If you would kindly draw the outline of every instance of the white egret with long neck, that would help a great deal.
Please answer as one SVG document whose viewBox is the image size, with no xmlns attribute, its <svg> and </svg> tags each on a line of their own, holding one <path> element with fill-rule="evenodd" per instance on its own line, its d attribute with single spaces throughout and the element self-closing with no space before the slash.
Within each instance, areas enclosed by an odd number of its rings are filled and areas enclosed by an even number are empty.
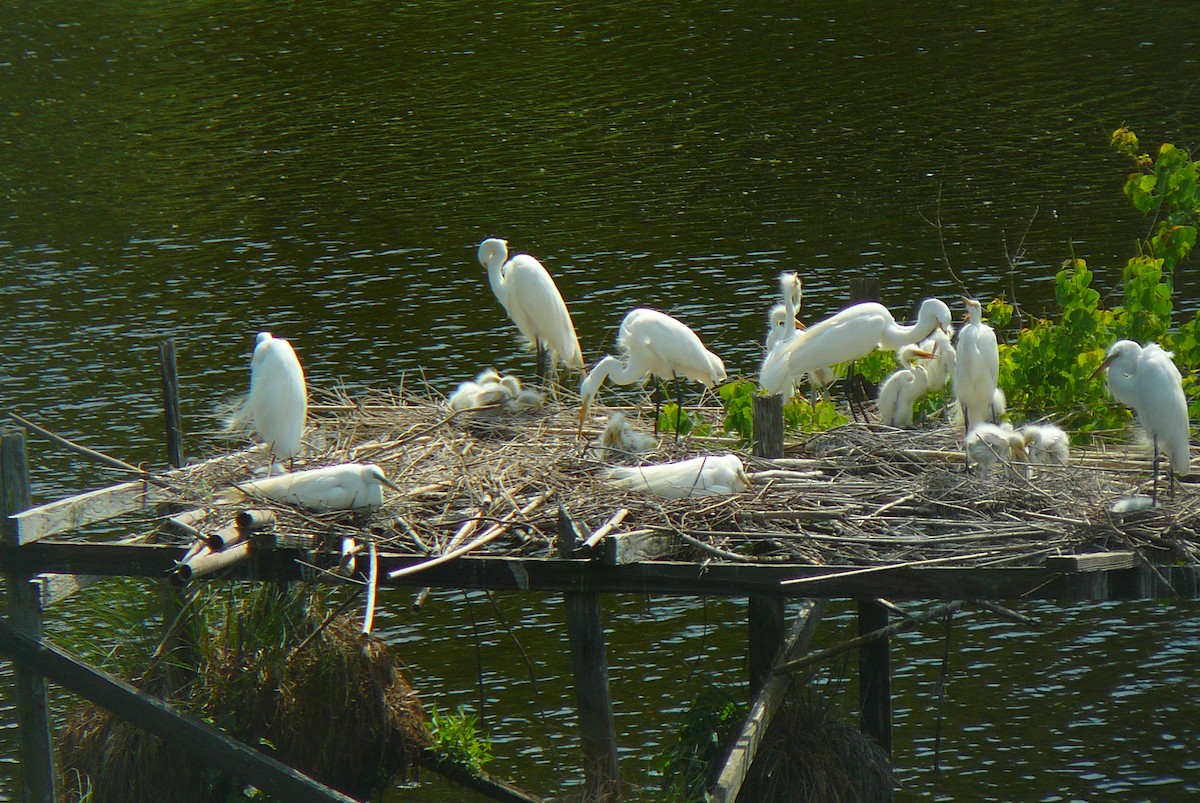
<svg viewBox="0 0 1200 803">
<path fill-rule="evenodd" d="M 287 340 L 273 337 L 270 332 L 260 332 L 257 337 L 251 364 L 251 378 L 248 396 L 233 414 L 229 422 L 229 429 L 253 428 L 266 444 L 269 452 L 269 470 L 273 467 L 275 459 L 288 459 L 293 461 L 300 448 L 307 415 L 307 396 L 304 372 L 293 348 Z"/>
</svg>

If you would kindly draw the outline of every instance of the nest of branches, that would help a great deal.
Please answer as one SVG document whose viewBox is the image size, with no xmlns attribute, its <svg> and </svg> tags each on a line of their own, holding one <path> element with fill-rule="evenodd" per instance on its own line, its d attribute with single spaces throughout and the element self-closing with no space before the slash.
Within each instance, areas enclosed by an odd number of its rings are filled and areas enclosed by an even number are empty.
<svg viewBox="0 0 1200 803">
<path fill-rule="evenodd" d="M 247 744 L 254 745 L 316 779 L 356 797 L 366 798 L 398 780 L 409 780 L 428 741 L 423 708 L 391 650 L 379 640 L 363 637 L 345 617 L 330 617 L 311 592 L 281 592 L 264 586 L 239 599 L 222 601 L 207 593 L 188 629 L 166 661 L 155 662 L 140 680 L 142 691 L 162 697 L 182 711 L 212 723 Z M 243 786 L 239 780 L 209 770 L 186 751 L 166 744 L 101 709 L 85 704 L 72 711 L 60 745 L 67 789 L 95 801 L 205 801 L 223 799 Z M 214 615 L 221 613 L 225 627 L 215 627 Z"/>
<path fill-rule="evenodd" d="M 596 407 L 580 438 L 577 405 L 571 397 L 518 413 L 451 410 L 443 400 L 402 393 L 354 397 L 331 393 L 315 401 L 301 468 L 348 461 L 377 463 L 403 493 L 386 492 L 384 508 L 369 515 L 319 515 L 275 505 L 280 531 L 298 536 L 303 545 L 340 532 L 375 541 L 381 549 L 402 554 L 435 555 L 482 532 L 495 532 L 481 553 L 510 556 L 551 555 L 560 504 L 586 532 L 620 517 L 619 532 L 637 529 L 676 536 L 679 555 L 730 560 L 842 565 L 872 565 L 941 559 L 958 566 L 1038 565 L 1046 556 L 1109 549 L 1141 549 L 1151 558 L 1197 562 L 1200 497 L 1186 484 L 1173 494 L 1160 493 L 1159 507 L 1130 513 L 1112 512 L 1114 500 L 1140 491 L 1149 481 L 1149 462 L 1141 452 L 1076 449 L 1068 467 L 1026 468 L 983 476 L 965 471 L 960 432 L 950 425 L 904 431 L 870 424 L 852 424 L 788 443 L 782 460 L 752 459 L 734 438 L 662 435 L 654 449 L 624 462 L 662 463 L 702 454 L 738 451 L 754 484 L 737 495 L 663 499 L 615 487 L 604 475 L 611 462 L 597 447 L 598 428 L 617 408 Z M 221 492 L 266 462 L 262 451 L 196 468 L 176 491 L 180 499 L 211 508 Z M 692 418 L 720 432 L 723 410 L 711 407 L 691 410 Z M 620 408 L 644 432 L 653 426 L 636 408 Z"/>
</svg>

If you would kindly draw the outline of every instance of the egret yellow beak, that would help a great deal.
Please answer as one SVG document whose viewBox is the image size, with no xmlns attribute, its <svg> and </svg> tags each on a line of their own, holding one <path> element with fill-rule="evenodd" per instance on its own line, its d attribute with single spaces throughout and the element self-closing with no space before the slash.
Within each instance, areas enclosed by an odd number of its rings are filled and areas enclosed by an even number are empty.
<svg viewBox="0 0 1200 803">
<path fill-rule="evenodd" d="M 1107 356 L 1098 367 L 1086 378 L 1090 381 L 1107 368 L 1115 358 L 1114 356 Z"/>
<path fill-rule="evenodd" d="M 579 417 L 579 422 L 577 434 L 577 437 L 581 438 L 583 427 L 589 411 L 590 403 L 588 399 L 584 399 L 582 402 Z"/>
<path fill-rule="evenodd" d="M 806 325 L 802 323 L 799 319 L 795 319 L 795 325 L 798 330 L 802 331 L 806 329 Z"/>
<path fill-rule="evenodd" d="M 386 478 L 382 478 L 380 481 L 382 484 L 393 490 L 397 492 L 402 492 L 400 488 Z"/>
</svg>

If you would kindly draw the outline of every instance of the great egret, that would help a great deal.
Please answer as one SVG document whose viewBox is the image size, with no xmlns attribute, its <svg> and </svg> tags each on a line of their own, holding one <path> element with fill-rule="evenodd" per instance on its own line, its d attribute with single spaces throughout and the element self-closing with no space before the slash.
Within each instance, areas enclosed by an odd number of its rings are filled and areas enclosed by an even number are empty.
<svg viewBox="0 0 1200 803">
<path fill-rule="evenodd" d="M 1165 452 L 1173 475 L 1185 476 L 1190 471 L 1189 423 L 1187 402 L 1183 392 L 1181 375 L 1168 352 L 1155 343 L 1143 347 L 1131 340 L 1120 340 L 1110 347 L 1104 360 L 1091 377 L 1107 369 L 1107 385 L 1115 400 L 1134 409 L 1143 428 L 1152 439 L 1154 484 L 1151 498 L 1156 500 L 1159 456 L 1160 449 Z"/>
<path fill-rule="evenodd" d="M 581 385 L 580 432 L 588 414 L 589 408 L 605 379 L 609 379 L 618 384 L 632 384 L 651 374 L 665 381 L 684 377 L 710 387 L 727 379 L 723 361 L 706 348 L 698 336 L 682 322 L 666 314 L 646 308 L 637 308 L 627 313 L 620 326 L 617 341 L 624 353 L 622 360 L 610 355 L 603 357 L 587 375 Z M 676 402 L 682 411 L 681 398 Z"/>
<path fill-rule="evenodd" d="M 646 433 L 634 430 L 622 413 L 617 412 L 612 414 L 601 435 L 600 440 L 601 453 L 604 458 L 611 460 L 631 457 L 654 448 L 657 444 L 657 439 Z"/>
<path fill-rule="evenodd" d="M 940 299 L 930 298 L 921 303 L 916 324 L 909 326 L 897 324 L 892 315 L 882 304 L 871 302 L 856 304 L 804 330 L 766 356 L 760 375 L 760 383 L 770 393 L 786 393 L 792 384 L 806 373 L 862 357 L 878 347 L 893 349 L 924 339 L 937 329 L 946 329 L 950 326 L 951 312 Z"/>
<path fill-rule="evenodd" d="M 877 403 L 881 424 L 905 429 L 913 424 L 913 408 L 916 401 L 927 392 L 929 385 L 927 366 L 935 358 L 934 354 L 923 350 L 915 344 L 902 346 L 897 353 L 897 359 L 900 365 L 899 369 L 887 377 L 880 387 Z"/>
<path fill-rule="evenodd" d="M 478 259 L 487 270 L 492 290 L 524 338 L 532 344 L 540 356 L 542 349 L 551 351 L 550 364 L 557 359 L 569 367 L 582 369 L 584 365 L 578 340 L 567 308 L 552 277 L 537 259 L 527 254 L 516 254 L 509 260 L 506 240 L 490 238 L 482 242 L 478 250 Z"/>
<path fill-rule="evenodd" d="M 999 425 L 985 422 L 981 422 L 972 427 L 965 440 L 965 453 L 968 467 L 977 466 L 985 477 L 996 463 L 1001 463 L 1005 469 L 1005 475 L 1012 477 L 1021 476 L 1021 472 L 1014 466 L 1012 460 L 1026 460 L 1024 439 L 1006 422 Z"/>
<path fill-rule="evenodd" d="M 1065 431 L 1053 424 L 1026 424 L 1015 430 L 1022 437 L 1028 461 L 1032 466 L 1066 466 L 1069 459 L 1069 439 Z"/>
<path fill-rule="evenodd" d="M 400 490 L 386 478 L 381 468 L 374 464 L 345 463 L 321 468 L 289 473 L 236 485 L 239 491 L 250 497 L 260 496 L 280 502 L 293 504 L 319 511 L 336 510 L 368 511 L 377 509 L 383 505 L 382 485 L 398 491 Z"/>
<path fill-rule="evenodd" d="M 982 320 L 982 307 L 980 301 L 964 296 L 963 301 L 966 306 L 968 323 L 959 330 L 957 352 L 952 372 L 953 387 L 964 421 L 965 432 L 969 432 L 975 424 L 998 419 L 995 403 L 999 371 L 999 355 L 995 331 Z"/>
<path fill-rule="evenodd" d="M 306 420 L 307 406 L 306 384 L 303 370 L 293 348 L 286 339 L 276 338 L 266 331 L 258 334 L 251 364 L 251 377 L 249 394 L 232 416 L 229 423 L 229 429 L 241 429 L 251 426 L 268 446 L 270 472 L 276 458 L 293 460 L 299 451 Z"/>
<path fill-rule="evenodd" d="M 616 467 L 609 470 L 607 476 L 623 488 L 640 491 L 664 498 L 682 498 L 696 496 L 723 495 L 736 493 L 749 489 L 751 483 L 738 456 L 730 453 L 723 455 L 708 455 L 671 463 L 633 467 Z"/>
</svg>

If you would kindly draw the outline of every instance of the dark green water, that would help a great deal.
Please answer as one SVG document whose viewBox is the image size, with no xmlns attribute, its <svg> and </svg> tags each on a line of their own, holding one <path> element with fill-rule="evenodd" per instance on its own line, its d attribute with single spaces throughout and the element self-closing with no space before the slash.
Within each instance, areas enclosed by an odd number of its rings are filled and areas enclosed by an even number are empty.
<svg viewBox="0 0 1200 803">
<path fill-rule="evenodd" d="M 1200 133 L 1195 6 L 1184 1 L 1153 4 L 1083 2 L 855 4 L 836 10 L 810 3 L 564 5 L 438 2 L 414 4 L 213 2 L 8 4 L 0 14 L 0 402 L 132 462 L 161 460 L 156 338 L 176 336 L 191 452 L 213 452 L 214 405 L 243 386 L 254 333 L 265 328 L 293 340 L 313 385 L 386 386 L 423 379 L 444 393 L 486 364 L 527 373 L 528 362 L 473 256 L 480 239 L 496 234 L 539 257 L 558 278 L 590 363 L 610 347 L 620 317 L 636 304 L 661 307 L 691 322 L 735 374 L 755 371 L 776 273 L 800 270 L 810 320 L 841 307 L 850 275 L 877 274 L 898 317 L 925 295 L 957 296 L 932 220 L 941 218 L 949 262 L 975 295 L 1008 294 L 1035 311 L 1052 297 L 1048 276 L 1071 251 L 1087 259 L 1108 291 L 1145 226 L 1119 194 L 1128 165 L 1106 148 L 1109 131 L 1128 123 L 1148 144 L 1194 145 Z M 906 797 L 1009 800 L 1184 799 L 1199 786 L 1194 605 L 1029 609 L 1041 623 L 1030 630 L 979 616 L 961 630 L 940 778 L 929 772 L 937 641 L 908 636 L 897 655 L 897 756 Z M 653 754 L 699 685 L 741 677 L 744 607 L 740 602 L 611 600 L 613 671 L 626 774 L 654 797 Z M 506 635 L 482 651 L 500 767 L 542 792 L 557 791 L 576 763 L 558 601 L 504 601 L 539 669 L 537 698 Z M 397 594 L 385 623 L 433 701 L 475 704 L 476 656 L 464 600 L 452 594 L 415 619 Z M 34 442 L 30 454 L 38 502 L 112 478 Z M 15 776 L 12 727 L 0 731 L 1 774 Z M 1182 308 L 1197 307 L 1193 268 L 1176 278 Z M 403 799 L 447 799 L 445 789 L 403 795 Z M 12 778 L 0 780 L 0 797 L 16 794 Z"/>
</svg>

